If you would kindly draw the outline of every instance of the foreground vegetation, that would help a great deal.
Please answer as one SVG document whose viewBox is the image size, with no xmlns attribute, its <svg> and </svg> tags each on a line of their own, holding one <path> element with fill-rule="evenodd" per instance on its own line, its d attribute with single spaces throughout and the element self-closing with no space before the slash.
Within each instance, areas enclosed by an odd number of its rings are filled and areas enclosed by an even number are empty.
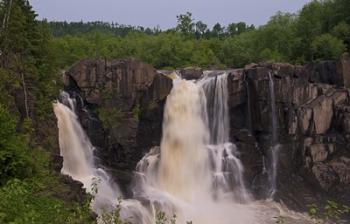
<svg viewBox="0 0 350 224">
<path fill-rule="evenodd" d="M 52 100 L 56 98 L 60 86 L 56 75 L 59 67 L 55 65 L 55 60 L 53 56 L 52 39 L 49 29 L 35 19 L 36 15 L 27 1 L 14 0 L 12 1 L 0 1 L 0 94 L 0 223 L 22 224 L 71 223 L 90 223 L 95 220 L 91 217 L 89 209 L 84 202 L 78 203 L 67 198 L 71 191 L 70 187 L 62 181 L 60 176 L 53 168 L 52 156 L 58 153 L 56 123 L 51 107 Z"/>
<path fill-rule="evenodd" d="M 213 67 L 239 67 L 251 62 L 268 61 L 282 61 L 296 63 L 305 63 L 312 60 L 337 58 L 341 53 L 350 49 L 350 4 L 349 0 L 314 1 L 307 5 L 297 14 L 279 13 L 272 17 L 266 25 L 257 28 L 242 22 L 229 24 L 226 28 L 217 23 L 211 30 L 202 21 L 194 21 L 190 13 L 179 15 L 177 27 L 165 31 L 97 22 L 93 23 L 73 23 L 38 21 L 28 1 L 22 0 L 2 0 L 0 4 L 0 156 L 0 223 L 26 224 L 55 223 L 90 223 L 95 221 L 89 213 L 88 201 L 79 203 L 65 197 L 71 188 L 62 181 L 60 175 L 54 170 L 53 155 L 58 154 L 57 133 L 54 116 L 51 107 L 51 102 L 56 99 L 61 86 L 58 74 L 60 70 L 66 68 L 79 59 L 88 58 L 100 58 L 105 59 L 114 58 L 135 57 L 150 63 L 158 68 L 174 68 L 190 66 Z M 170 221 L 161 213 L 159 219 L 164 223 Z"/>
</svg>

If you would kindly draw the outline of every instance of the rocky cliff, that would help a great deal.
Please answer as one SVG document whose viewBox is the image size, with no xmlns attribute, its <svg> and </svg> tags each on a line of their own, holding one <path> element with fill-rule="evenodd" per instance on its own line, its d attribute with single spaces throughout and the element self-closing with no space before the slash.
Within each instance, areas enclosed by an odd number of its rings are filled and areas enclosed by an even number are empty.
<svg viewBox="0 0 350 224">
<path fill-rule="evenodd" d="M 228 70 L 229 83 L 231 127 L 231 140 L 238 145 L 245 168 L 246 183 L 258 197 L 265 197 L 263 166 L 263 159 L 271 149 L 271 108 L 269 84 L 269 74 L 273 77 L 276 100 L 278 131 L 278 141 L 280 145 L 280 152 L 277 196 L 293 208 L 305 208 L 306 204 L 317 202 L 324 198 L 331 197 L 344 202 L 350 202 L 350 151 L 348 146 L 350 142 L 350 100 L 347 88 L 350 84 L 350 58 L 345 55 L 338 61 L 328 61 L 302 66 L 297 66 L 286 64 L 252 64 L 242 69 Z M 99 163 L 113 173 L 119 183 L 123 186 L 129 183 L 136 164 L 151 147 L 160 144 L 162 125 L 163 108 L 166 98 L 172 87 L 172 81 L 162 74 L 168 71 L 157 71 L 145 63 L 135 60 L 84 60 L 75 64 L 64 75 L 65 90 L 77 99 L 79 117 L 93 144 L 97 148 L 96 153 L 100 159 Z M 193 79 L 201 78 L 203 72 L 197 68 L 180 71 L 184 78 Z"/>
</svg>

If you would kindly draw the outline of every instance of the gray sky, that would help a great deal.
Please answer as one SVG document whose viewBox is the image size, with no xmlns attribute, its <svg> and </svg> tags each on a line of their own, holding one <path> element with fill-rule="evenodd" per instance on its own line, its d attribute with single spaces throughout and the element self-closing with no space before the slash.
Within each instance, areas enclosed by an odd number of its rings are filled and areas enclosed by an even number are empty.
<svg viewBox="0 0 350 224">
<path fill-rule="evenodd" d="M 266 23 L 270 16 L 274 15 L 277 11 L 290 12 L 297 12 L 306 3 L 311 0 L 30 0 L 30 1 L 40 18 L 47 18 L 48 20 L 69 21 L 95 21 L 97 20 L 109 22 L 116 22 L 120 24 L 135 25 L 140 25 L 146 27 L 155 27 L 158 25 L 163 29 L 175 27 L 176 23 L 176 15 L 184 13 L 188 11 L 192 12 L 194 20 L 201 20 L 211 27 L 217 22 L 223 25 L 233 22 L 243 21 L 249 24 L 261 25 Z"/>
</svg>

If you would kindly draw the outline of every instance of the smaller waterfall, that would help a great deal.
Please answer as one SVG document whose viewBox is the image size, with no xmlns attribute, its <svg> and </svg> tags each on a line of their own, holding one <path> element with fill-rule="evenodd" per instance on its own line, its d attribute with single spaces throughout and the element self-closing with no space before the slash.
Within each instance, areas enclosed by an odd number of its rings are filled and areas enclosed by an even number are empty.
<svg viewBox="0 0 350 224">
<path fill-rule="evenodd" d="M 112 208 L 118 197 L 121 195 L 118 187 L 104 170 L 96 167 L 93 154 L 94 148 L 90 142 L 79 122 L 75 112 L 75 100 L 70 98 L 68 93 L 62 92 L 60 97 L 63 103 L 57 102 L 53 104 L 53 109 L 58 121 L 60 154 L 63 158 L 63 166 L 61 171 L 63 174 L 71 176 L 75 180 L 81 182 L 88 193 L 95 195 L 92 203 L 92 207 L 97 214 L 99 214 L 103 211 Z"/>
<path fill-rule="evenodd" d="M 206 113 L 208 123 L 207 125 L 210 131 L 210 144 L 207 146 L 210 152 L 210 156 L 214 172 L 214 188 L 217 192 L 217 196 L 226 196 L 233 193 L 235 200 L 242 202 L 246 202 L 250 200 L 250 197 L 244 184 L 243 175 L 244 170 L 241 162 L 237 157 L 239 154 L 236 145 L 230 142 L 229 133 L 230 135 L 230 122 L 228 100 L 228 73 L 218 74 L 213 74 L 213 77 L 209 72 L 203 79 L 199 81 L 199 85 L 202 86 L 206 96 L 207 114 Z"/>
<path fill-rule="evenodd" d="M 271 130 L 272 136 L 271 145 L 271 149 L 269 153 L 270 160 L 269 179 L 270 185 L 270 190 L 269 194 L 270 198 L 273 198 L 277 190 L 276 179 L 277 179 L 278 161 L 278 155 L 279 149 L 280 147 L 278 143 L 277 126 L 277 116 L 276 103 L 274 85 L 274 81 L 271 72 L 269 72 L 269 90 L 270 94 L 271 116 Z"/>
</svg>

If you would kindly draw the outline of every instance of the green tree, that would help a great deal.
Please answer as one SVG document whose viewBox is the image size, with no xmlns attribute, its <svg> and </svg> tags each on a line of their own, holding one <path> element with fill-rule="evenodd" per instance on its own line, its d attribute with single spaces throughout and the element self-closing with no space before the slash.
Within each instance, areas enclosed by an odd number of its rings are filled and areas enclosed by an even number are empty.
<svg viewBox="0 0 350 224">
<path fill-rule="evenodd" d="M 332 35 L 344 41 L 344 42 L 347 46 L 347 49 L 350 50 L 350 25 L 343 21 L 344 22 L 340 22 L 338 25 L 334 26 L 331 32 Z"/>
<path fill-rule="evenodd" d="M 335 37 L 330 34 L 323 34 L 323 35 L 315 37 L 315 38 L 312 42 L 311 46 L 313 54 L 313 58 L 316 59 L 335 59 L 339 57 L 346 49 L 346 47 L 342 40 L 339 39 Z"/>
<path fill-rule="evenodd" d="M 176 30 L 180 31 L 181 33 L 185 35 L 189 35 L 193 33 L 194 29 L 194 25 L 192 17 L 192 13 L 188 12 L 184 13 L 186 14 L 181 14 L 177 16 L 177 25 Z"/>
<path fill-rule="evenodd" d="M 197 21 L 199 22 L 196 22 L 195 26 L 196 34 L 197 38 L 202 36 L 207 32 L 208 28 L 208 26 L 204 23 L 201 21 Z"/>
<path fill-rule="evenodd" d="M 256 44 L 255 44 L 259 60 L 285 61 L 283 62 L 291 61 L 294 53 L 294 48 L 296 44 L 297 38 L 295 32 L 295 15 L 287 13 L 278 12 L 276 15 L 272 16 L 268 23 L 257 30 L 256 35 Z"/>
<path fill-rule="evenodd" d="M 0 104 L 0 177 L 0 186 L 4 184 L 11 178 L 15 177 L 20 178 L 24 178 L 32 172 L 29 167 L 30 163 L 27 146 L 29 142 L 26 136 L 18 134 L 16 131 L 16 122 L 4 106 Z"/>
<path fill-rule="evenodd" d="M 212 34 L 214 37 L 218 37 L 222 36 L 222 35 L 224 32 L 225 28 L 221 26 L 221 25 L 220 23 L 216 23 L 213 27 L 212 30 Z"/>
</svg>

